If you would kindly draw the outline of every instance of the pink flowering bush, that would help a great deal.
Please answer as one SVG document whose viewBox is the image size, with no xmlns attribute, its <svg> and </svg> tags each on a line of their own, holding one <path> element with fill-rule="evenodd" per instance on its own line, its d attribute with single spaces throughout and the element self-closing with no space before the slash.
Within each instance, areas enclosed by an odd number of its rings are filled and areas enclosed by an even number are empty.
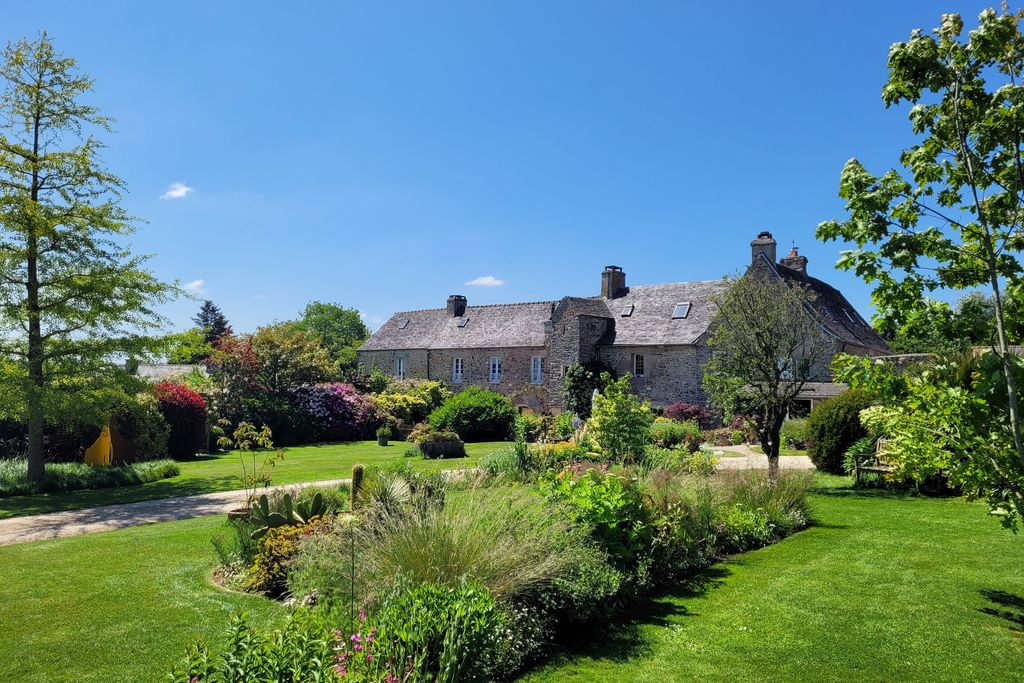
<svg viewBox="0 0 1024 683">
<path fill-rule="evenodd" d="M 322 383 L 324 384 L 304 385 L 293 390 L 293 398 L 296 406 L 305 412 L 312 422 L 314 439 L 321 441 L 344 441 L 370 438 L 380 421 L 377 410 L 370 398 L 360 393 L 351 385 L 342 383 Z"/>
</svg>

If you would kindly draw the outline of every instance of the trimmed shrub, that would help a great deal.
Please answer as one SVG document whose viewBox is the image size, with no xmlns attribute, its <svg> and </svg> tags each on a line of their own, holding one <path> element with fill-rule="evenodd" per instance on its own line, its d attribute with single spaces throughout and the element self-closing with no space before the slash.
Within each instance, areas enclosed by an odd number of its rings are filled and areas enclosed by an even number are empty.
<svg viewBox="0 0 1024 683">
<path fill-rule="evenodd" d="M 314 426 L 314 439 L 322 441 L 349 441 L 368 438 L 373 434 L 379 422 L 378 412 L 371 398 L 361 394 L 351 385 L 340 383 L 325 383 L 300 386 L 292 391 L 296 404 L 310 415 Z"/>
<path fill-rule="evenodd" d="M 192 457 L 206 446 L 207 405 L 201 395 L 197 392 L 184 386 L 170 383 L 160 383 L 153 386 L 152 391 L 157 400 L 158 408 L 170 428 L 167 444 L 167 452 L 171 457 L 180 458 Z"/>
<path fill-rule="evenodd" d="M 872 397 L 861 390 L 853 389 L 816 405 L 808 418 L 809 454 L 812 461 L 820 471 L 836 474 L 844 474 L 843 463 L 845 453 L 857 440 L 867 436 L 867 431 L 861 424 L 859 416 L 860 412 L 874 404 Z"/>
<path fill-rule="evenodd" d="M 684 437 L 684 430 L 683 425 L 677 422 L 656 422 L 652 425 L 651 432 L 651 442 L 656 446 L 663 448 L 672 448 L 679 445 L 682 441 Z"/>
<path fill-rule="evenodd" d="M 455 432 L 434 432 L 421 436 L 416 443 L 418 449 L 424 458 L 430 459 L 439 458 L 466 457 L 465 444 Z"/>
<path fill-rule="evenodd" d="M 435 430 L 455 432 L 463 440 L 468 442 L 506 439 L 511 435 L 517 412 L 510 399 L 500 394 L 475 386 L 470 386 L 446 400 L 442 405 L 429 414 L 429 423 Z"/>
<path fill-rule="evenodd" d="M 741 430 L 733 430 L 730 435 L 730 441 L 732 445 L 743 445 L 746 441 L 746 437 L 745 433 Z"/>
<path fill-rule="evenodd" d="M 703 428 L 709 428 L 714 422 L 714 415 L 705 407 L 701 405 L 683 402 L 678 402 L 666 406 L 663 413 L 666 418 L 681 422 L 693 421 Z"/>
</svg>

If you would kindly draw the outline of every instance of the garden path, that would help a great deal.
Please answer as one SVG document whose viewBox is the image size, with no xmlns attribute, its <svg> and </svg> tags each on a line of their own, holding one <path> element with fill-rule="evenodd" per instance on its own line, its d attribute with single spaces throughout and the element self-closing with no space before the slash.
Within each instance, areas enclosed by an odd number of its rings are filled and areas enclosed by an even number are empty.
<svg viewBox="0 0 1024 683">
<path fill-rule="evenodd" d="M 767 458 L 763 453 L 752 450 L 748 445 L 714 447 L 713 452 L 721 451 L 717 465 L 717 469 L 767 469 L 768 465 Z M 784 455 L 779 457 L 780 469 L 813 469 L 814 465 L 807 455 L 794 455 L 788 456 Z"/>
<path fill-rule="evenodd" d="M 236 490 L 183 497 L 160 499 L 4 519 L 0 520 L 0 546 L 119 529 L 139 525 L 179 520 L 208 515 L 223 514 L 244 504 L 246 497 L 246 490 Z M 288 490 L 309 486 L 334 486 L 350 483 L 349 478 L 287 485 L 274 488 Z"/>
</svg>

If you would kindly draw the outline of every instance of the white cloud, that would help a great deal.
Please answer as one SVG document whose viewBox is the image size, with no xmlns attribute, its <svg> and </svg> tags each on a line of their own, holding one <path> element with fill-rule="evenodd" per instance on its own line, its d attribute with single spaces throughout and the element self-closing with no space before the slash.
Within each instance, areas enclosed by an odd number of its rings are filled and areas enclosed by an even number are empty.
<svg viewBox="0 0 1024 683">
<path fill-rule="evenodd" d="M 473 286 L 493 287 L 502 286 L 506 284 L 504 280 L 497 278 L 492 275 L 485 275 L 473 279 L 465 283 L 466 285 Z"/>
<path fill-rule="evenodd" d="M 160 197 L 161 200 L 179 199 L 185 198 L 189 194 L 194 191 L 194 188 L 188 186 L 183 182 L 177 181 L 170 184 L 165 192 Z"/>
<path fill-rule="evenodd" d="M 251 297 L 256 300 L 266 300 L 270 298 L 271 297 L 267 294 L 255 294 Z"/>
<path fill-rule="evenodd" d="M 184 285 L 184 289 L 191 294 L 196 295 L 200 295 L 205 293 L 205 280 L 200 278 L 192 281 Z"/>
</svg>

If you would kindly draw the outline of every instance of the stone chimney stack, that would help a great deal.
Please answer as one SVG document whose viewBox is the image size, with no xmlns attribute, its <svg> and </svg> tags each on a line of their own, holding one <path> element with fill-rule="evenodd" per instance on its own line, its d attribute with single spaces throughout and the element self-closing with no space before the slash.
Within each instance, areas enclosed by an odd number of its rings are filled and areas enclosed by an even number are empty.
<svg viewBox="0 0 1024 683">
<path fill-rule="evenodd" d="M 603 298 L 612 299 L 620 297 L 626 294 L 627 290 L 626 285 L 626 277 L 621 267 L 612 265 L 604 267 L 601 278 L 601 295 Z"/>
<path fill-rule="evenodd" d="M 467 299 L 464 295 L 453 294 L 448 297 L 447 302 L 447 311 L 450 316 L 455 317 L 463 317 L 467 304 Z"/>
<path fill-rule="evenodd" d="M 807 266 L 808 260 L 806 256 L 802 256 L 798 254 L 798 248 L 793 246 L 788 256 L 780 260 L 780 264 L 805 276 L 807 275 Z"/>
<path fill-rule="evenodd" d="M 752 264 L 756 263 L 759 255 L 763 253 L 770 263 L 776 264 L 776 250 L 777 244 L 770 231 L 763 231 L 758 234 L 757 238 L 750 242 L 752 257 Z"/>
</svg>

